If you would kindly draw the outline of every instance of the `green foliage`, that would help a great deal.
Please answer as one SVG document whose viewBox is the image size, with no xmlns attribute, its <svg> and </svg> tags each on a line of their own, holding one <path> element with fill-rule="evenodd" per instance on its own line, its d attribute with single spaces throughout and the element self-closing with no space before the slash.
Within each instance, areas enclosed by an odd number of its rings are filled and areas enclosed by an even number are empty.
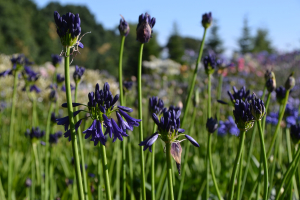
<svg viewBox="0 0 300 200">
<path fill-rule="evenodd" d="M 219 27 L 216 20 L 214 19 L 213 25 L 210 29 L 210 34 L 208 38 L 206 43 L 206 47 L 208 50 L 212 50 L 217 54 L 222 54 L 224 52 L 223 43 L 223 42 L 219 35 L 218 30 L 219 32 Z"/>
<path fill-rule="evenodd" d="M 271 53 L 275 50 L 273 50 L 271 42 L 269 38 L 268 37 L 268 30 L 264 29 L 258 29 L 256 35 L 252 40 L 253 46 L 252 52 L 254 53 L 258 53 L 262 51 L 268 51 L 266 52 Z"/>
</svg>

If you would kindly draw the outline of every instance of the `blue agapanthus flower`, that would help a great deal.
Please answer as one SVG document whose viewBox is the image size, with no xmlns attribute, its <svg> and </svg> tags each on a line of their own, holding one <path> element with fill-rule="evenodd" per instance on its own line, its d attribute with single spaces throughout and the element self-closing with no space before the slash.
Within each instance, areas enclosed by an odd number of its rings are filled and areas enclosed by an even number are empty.
<svg viewBox="0 0 300 200">
<path fill-rule="evenodd" d="M 4 77 L 8 75 L 13 75 L 14 70 L 15 71 L 19 71 L 23 69 L 25 68 L 23 67 L 33 64 L 33 62 L 31 62 L 22 54 L 17 55 L 19 56 L 15 56 L 11 58 L 12 66 L 13 64 L 12 69 L 9 69 L 2 72 L 0 72 L 0 77 Z"/>
<path fill-rule="evenodd" d="M 38 127 L 33 127 L 32 129 L 28 129 L 26 130 L 25 135 L 26 137 L 30 137 L 30 139 L 38 139 L 44 136 L 45 135 L 45 131 L 40 131 L 42 130 Z"/>
<path fill-rule="evenodd" d="M 237 100 L 241 100 L 245 101 L 247 100 L 248 102 L 252 100 L 253 99 L 253 95 L 250 95 L 250 90 L 246 90 L 246 88 L 244 85 L 239 91 L 235 86 L 231 87 L 233 88 L 233 93 L 232 93 L 229 91 L 227 91 L 228 94 L 233 105 L 235 104 Z M 222 104 L 227 104 L 228 106 L 228 103 L 224 101 L 220 100 L 217 100 L 218 102 Z"/>
<path fill-rule="evenodd" d="M 31 67 L 27 66 L 25 66 L 23 72 L 22 70 L 22 75 L 25 81 L 25 87 L 23 88 L 24 92 L 28 87 L 30 92 L 35 91 L 36 93 L 40 93 L 41 92 L 40 88 L 38 88 L 35 84 L 35 82 L 39 79 L 40 75 L 39 73 L 33 71 Z"/>
<path fill-rule="evenodd" d="M 49 135 L 49 143 L 52 144 L 57 144 L 58 142 L 58 140 L 61 136 L 62 138 L 62 132 L 60 131 L 57 132 Z"/>
<path fill-rule="evenodd" d="M 119 99 L 119 95 L 113 96 L 110 90 L 110 87 L 108 83 L 105 83 L 102 90 L 99 89 L 99 84 L 96 84 L 95 88 L 95 92 L 89 92 L 88 97 L 89 101 L 87 105 L 82 104 L 78 103 L 73 103 L 72 106 L 74 107 L 82 105 L 87 107 L 88 111 L 84 111 L 89 113 L 89 117 L 93 120 L 91 126 L 86 130 L 82 132 L 87 135 L 85 135 L 85 139 L 91 138 L 91 141 L 93 141 L 95 146 L 100 142 L 101 144 L 105 145 L 106 141 L 105 135 L 109 135 L 111 139 L 113 136 L 113 143 L 118 139 L 123 141 L 123 137 L 128 137 L 126 130 L 133 130 L 133 126 L 139 126 L 140 119 L 136 119 L 127 114 L 133 111 L 132 109 L 124 106 L 117 106 L 115 105 Z M 68 116 L 63 118 L 57 119 L 57 125 L 65 125 L 65 131 L 67 131 L 64 135 L 71 140 L 71 136 L 68 128 L 69 126 L 69 120 Z M 114 112 L 117 114 L 118 123 L 111 117 Z M 82 119 L 76 123 L 75 128 L 77 130 L 80 124 Z M 73 113 L 74 117 L 83 110 L 79 110 Z M 67 103 L 63 103 L 62 107 L 67 107 Z"/>
<path fill-rule="evenodd" d="M 85 71 L 85 68 L 83 67 L 78 67 L 76 64 L 75 69 L 75 70 L 73 74 L 73 78 L 76 83 L 78 83 L 81 79 Z"/>
<path fill-rule="evenodd" d="M 209 13 L 204 13 L 202 16 L 202 22 L 201 20 L 202 25 L 205 29 L 211 26 L 213 18 L 212 19 L 212 15 L 210 11 Z"/>
<path fill-rule="evenodd" d="M 156 20 L 155 18 L 151 18 L 151 17 L 146 11 L 145 15 L 143 14 L 142 13 L 139 17 L 139 20 L 136 31 L 137 36 L 136 40 L 142 43 L 148 43 L 150 39 L 152 36 L 153 31 L 152 29 L 154 26 L 156 22 Z"/>
<path fill-rule="evenodd" d="M 52 62 L 53 66 L 58 67 L 59 65 L 62 61 L 62 57 L 61 56 L 56 54 L 52 54 L 51 56 L 52 58 Z"/>
<path fill-rule="evenodd" d="M 120 22 L 118 29 L 119 27 L 119 31 L 121 36 L 125 36 L 125 37 L 129 34 L 130 28 L 128 23 L 121 14 L 122 19 L 121 17 Z"/>
<path fill-rule="evenodd" d="M 239 136 L 240 131 L 237 126 L 234 120 L 230 115 L 228 118 L 229 119 L 224 122 L 220 120 L 219 122 L 218 135 L 220 136 L 224 136 L 228 133 L 235 136 Z"/>
</svg>

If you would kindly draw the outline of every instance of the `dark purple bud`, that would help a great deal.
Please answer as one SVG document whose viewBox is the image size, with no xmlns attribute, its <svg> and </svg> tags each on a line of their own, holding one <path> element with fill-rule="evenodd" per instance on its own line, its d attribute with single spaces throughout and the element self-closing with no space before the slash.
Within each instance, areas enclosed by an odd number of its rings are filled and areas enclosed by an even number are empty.
<svg viewBox="0 0 300 200">
<path fill-rule="evenodd" d="M 116 106 L 123 111 L 128 112 L 129 112 L 129 113 L 133 111 L 134 110 L 128 107 L 122 106 Z"/>
<path fill-rule="evenodd" d="M 119 27 L 120 34 L 121 36 L 125 36 L 126 37 L 129 33 L 130 29 L 129 25 L 122 15 L 121 14 L 122 19 L 121 17 L 120 22 L 118 29 Z"/>
<path fill-rule="evenodd" d="M 185 136 L 194 146 L 199 147 L 200 145 L 190 136 L 186 134 Z"/>
<path fill-rule="evenodd" d="M 210 27 L 212 23 L 212 16 L 211 12 L 207 13 L 206 13 L 202 15 L 202 26 L 206 29 Z"/>
</svg>

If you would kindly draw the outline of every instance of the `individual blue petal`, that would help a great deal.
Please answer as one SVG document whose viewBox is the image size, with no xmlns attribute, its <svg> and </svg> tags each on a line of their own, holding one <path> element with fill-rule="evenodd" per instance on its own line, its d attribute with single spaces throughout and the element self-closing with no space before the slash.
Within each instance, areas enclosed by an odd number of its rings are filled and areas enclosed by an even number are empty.
<svg viewBox="0 0 300 200">
<path fill-rule="evenodd" d="M 159 135 L 158 133 L 154 133 L 154 134 L 150 136 L 150 137 L 143 141 L 138 145 L 143 146 L 144 146 L 143 152 L 144 151 L 148 148 L 149 148 L 149 151 L 152 152 L 152 151 L 151 147 L 153 144 L 157 139 Z"/>
<path fill-rule="evenodd" d="M 132 127 L 133 126 L 139 126 L 139 122 L 141 121 L 140 119 L 136 119 L 130 116 L 125 112 L 121 110 L 119 110 L 120 114 L 124 117 L 128 124 L 128 125 Z"/>
<path fill-rule="evenodd" d="M 132 131 L 133 129 L 133 127 L 128 125 L 128 123 L 124 120 L 123 119 L 119 113 L 117 111 L 116 113 L 119 124 L 120 127 L 124 130 L 126 130 L 127 129 Z"/>
<path fill-rule="evenodd" d="M 133 109 L 128 107 L 122 106 L 118 105 L 120 106 L 116 106 L 123 111 L 128 112 L 132 112 L 133 110 Z"/>
<path fill-rule="evenodd" d="M 72 103 L 72 107 L 76 107 L 84 104 L 78 103 Z M 67 103 L 63 103 L 61 106 L 65 108 L 67 108 Z"/>
<path fill-rule="evenodd" d="M 180 128 L 178 128 L 178 133 L 182 133 L 186 131 L 185 130 Z"/>
<path fill-rule="evenodd" d="M 191 136 L 187 135 L 185 135 L 185 136 L 194 146 L 199 147 L 199 145 Z"/>
</svg>

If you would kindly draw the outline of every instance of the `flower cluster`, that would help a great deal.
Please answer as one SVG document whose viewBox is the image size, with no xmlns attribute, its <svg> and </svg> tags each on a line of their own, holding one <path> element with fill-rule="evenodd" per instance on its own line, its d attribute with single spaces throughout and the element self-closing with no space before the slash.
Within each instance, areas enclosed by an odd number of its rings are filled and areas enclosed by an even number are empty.
<svg viewBox="0 0 300 200">
<path fill-rule="evenodd" d="M 207 55 L 209 56 L 205 56 L 203 60 L 204 68 L 205 66 L 205 71 L 207 75 L 212 74 L 214 73 L 215 69 L 217 66 L 217 62 L 214 56 L 212 55 Z"/>
<path fill-rule="evenodd" d="M 9 69 L 2 72 L 0 72 L 0 77 L 4 77 L 8 75 L 13 75 L 13 72 L 16 71 L 22 70 L 24 67 L 30 65 L 34 63 L 32 62 L 31 62 L 22 54 L 18 54 L 20 55 L 11 58 L 12 65 L 13 63 L 12 69 Z"/>
<path fill-rule="evenodd" d="M 236 124 L 235 123 L 234 119 L 230 116 L 229 115 L 228 120 L 227 120 L 224 122 L 220 120 L 219 123 L 218 134 L 219 136 L 223 136 L 227 134 L 228 133 L 230 133 L 232 135 L 239 136 L 240 130 L 238 129 Z"/>
<path fill-rule="evenodd" d="M 83 67 L 78 67 L 76 64 L 75 69 L 75 70 L 73 74 L 73 78 L 76 83 L 78 83 L 81 79 L 85 71 L 85 68 Z"/>
<path fill-rule="evenodd" d="M 251 107 L 250 103 L 246 100 L 245 101 L 237 99 L 234 106 L 235 110 L 233 110 L 233 112 L 237 126 L 240 130 L 241 131 L 246 131 L 253 127 L 254 122 L 254 118 L 251 112 Z"/>
<path fill-rule="evenodd" d="M 233 88 L 233 93 L 232 93 L 229 91 L 227 91 L 228 94 L 232 103 L 235 104 L 237 100 L 241 100 L 245 101 L 247 100 L 248 102 L 252 100 L 254 96 L 250 95 L 250 90 L 246 90 L 246 88 L 244 85 L 239 91 L 235 86 L 231 87 Z M 224 104 L 229 104 L 226 102 L 221 100 L 217 100 L 219 103 Z"/>
<path fill-rule="evenodd" d="M 129 33 L 130 29 L 129 25 L 126 20 L 125 20 L 123 16 L 121 16 L 122 18 L 120 19 L 120 23 L 118 29 L 119 27 L 120 34 L 121 36 L 125 36 L 126 37 Z"/>
<path fill-rule="evenodd" d="M 148 43 L 151 37 L 152 37 L 152 33 L 153 33 L 152 29 L 154 26 L 156 22 L 156 19 L 154 18 L 151 19 L 151 17 L 146 11 L 145 15 L 143 14 L 142 13 L 139 17 L 139 20 L 136 31 L 137 38 L 137 42 L 138 41 L 142 43 Z"/>
<path fill-rule="evenodd" d="M 159 115 L 163 113 L 166 109 L 165 107 L 164 109 L 164 104 L 163 100 L 158 98 L 154 96 L 149 98 L 149 113 L 156 113 L 154 114 Z"/>
<path fill-rule="evenodd" d="M 29 90 L 30 92 L 35 91 L 36 93 L 40 93 L 42 91 L 33 83 L 36 82 L 39 78 L 40 74 L 33 71 L 29 66 L 25 66 L 23 72 L 22 70 L 22 75 L 25 81 L 25 87 L 23 88 L 24 92 L 29 86 Z"/>
<path fill-rule="evenodd" d="M 57 30 L 57 32 L 61 40 L 61 42 L 64 47 L 69 47 L 78 46 L 83 49 L 83 45 L 79 40 L 78 42 L 78 38 L 81 32 L 81 21 L 79 15 L 79 14 L 74 15 L 73 13 L 69 12 L 64 15 L 60 16 L 60 15 L 56 10 L 54 13 L 54 19 L 56 24 Z"/>
<path fill-rule="evenodd" d="M 296 125 L 292 125 L 290 129 L 291 138 L 292 138 L 295 143 L 298 143 L 300 140 L 300 124 L 294 124 Z"/>
<path fill-rule="evenodd" d="M 89 101 L 87 105 L 88 109 L 89 116 L 93 121 L 91 125 L 87 130 L 83 131 L 85 135 L 85 140 L 91 137 L 91 141 L 93 141 L 95 146 L 100 142 L 101 144 L 105 145 L 106 141 L 105 135 L 108 134 L 111 139 L 114 134 L 113 143 L 118 139 L 122 141 L 124 136 L 127 137 L 126 130 L 133 130 L 133 126 L 139 126 L 140 119 L 133 118 L 127 114 L 133 111 L 132 109 L 124 106 L 115 106 L 120 96 L 118 95 L 113 96 L 110 91 L 110 87 L 108 83 L 105 83 L 101 91 L 97 83 L 95 87 L 95 92 L 89 92 L 88 97 Z M 63 135 L 70 138 L 68 139 L 71 140 L 70 130 L 68 129 L 69 125 L 69 118 L 67 117 L 56 120 L 58 125 L 64 125 L 66 133 Z M 110 116 L 115 112 L 116 112 L 118 123 Z M 75 129 L 77 130 L 80 124 L 82 119 L 75 124 Z M 73 103 L 72 106 L 75 107 L 84 104 L 77 103 Z M 79 110 L 75 112 L 73 114 L 74 117 L 83 110 Z M 67 103 L 65 103 L 61 106 L 67 107 Z M 106 129 L 103 135 L 104 129 Z"/>
<path fill-rule="evenodd" d="M 251 102 L 251 112 L 255 120 L 261 120 L 266 113 L 266 109 L 265 108 L 264 103 L 260 98 L 259 100 L 253 92 L 253 97 L 254 97 Z"/>
<path fill-rule="evenodd" d="M 52 62 L 53 66 L 58 67 L 59 65 L 62 61 L 62 57 L 58 55 L 54 54 L 51 55 L 52 59 Z"/>
<path fill-rule="evenodd" d="M 211 12 L 207 13 L 206 13 L 202 15 L 202 20 L 201 22 L 203 27 L 206 29 L 210 27 L 212 23 L 212 19 L 213 20 Z"/>
<path fill-rule="evenodd" d="M 26 130 L 25 135 L 26 137 L 30 137 L 31 141 L 33 139 L 38 139 L 44 136 L 45 134 L 45 132 L 40 130 L 40 129 L 39 127 L 35 127 L 34 129 L 34 126 L 31 130 L 29 129 Z"/>
<path fill-rule="evenodd" d="M 62 132 L 60 131 L 57 132 L 53 134 L 50 134 L 49 137 L 49 143 L 52 144 L 57 144 L 58 142 L 58 140 L 61 136 L 62 138 Z"/>
</svg>

